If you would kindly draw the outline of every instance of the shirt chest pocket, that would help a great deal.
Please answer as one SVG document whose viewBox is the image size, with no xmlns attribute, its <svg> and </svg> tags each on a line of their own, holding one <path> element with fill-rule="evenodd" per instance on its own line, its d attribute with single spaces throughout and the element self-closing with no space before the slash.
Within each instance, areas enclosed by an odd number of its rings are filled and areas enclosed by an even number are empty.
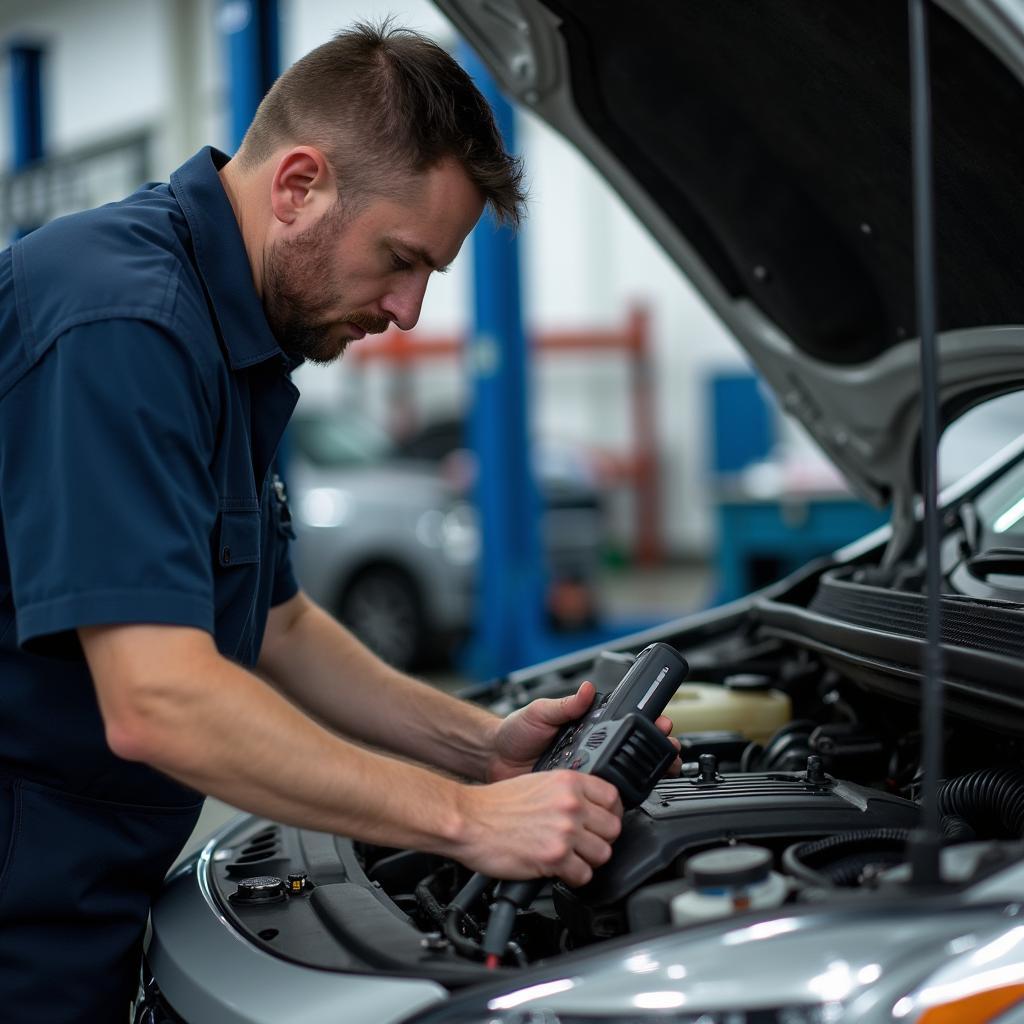
<svg viewBox="0 0 1024 1024">
<path fill-rule="evenodd" d="M 263 521 L 260 509 L 222 509 L 215 529 L 216 547 L 214 554 L 215 628 L 217 646 L 222 654 L 244 664 L 250 664 L 255 658 L 257 614 L 263 569 L 261 551 L 263 540 Z"/>
</svg>

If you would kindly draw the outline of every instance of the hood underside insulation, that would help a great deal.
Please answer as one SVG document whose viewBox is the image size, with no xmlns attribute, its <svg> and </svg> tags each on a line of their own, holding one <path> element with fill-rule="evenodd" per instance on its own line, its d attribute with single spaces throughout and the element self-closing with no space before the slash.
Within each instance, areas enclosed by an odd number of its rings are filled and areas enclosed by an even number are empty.
<svg viewBox="0 0 1024 1024">
<path fill-rule="evenodd" d="M 611 0 L 575 4 L 544 0 L 558 18 L 571 61 L 573 98 L 584 119 L 687 237 L 732 296 L 748 296 L 810 356 L 846 366 L 867 361 L 917 332 L 913 293 L 908 42 L 905 4 L 884 0 L 824 4 L 817 0 L 681 0 L 637 0 L 627 11 Z M 1004 65 L 955 19 L 933 5 L 931 33 L 940 330 L 1024 322 L 1024 131 L 1024 89 Z"/>
</svg>

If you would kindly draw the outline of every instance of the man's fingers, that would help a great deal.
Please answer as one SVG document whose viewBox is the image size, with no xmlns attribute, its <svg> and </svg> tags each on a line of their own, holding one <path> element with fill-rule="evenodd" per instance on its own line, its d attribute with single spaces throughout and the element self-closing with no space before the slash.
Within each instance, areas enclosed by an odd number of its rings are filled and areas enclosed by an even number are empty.
<svg viewBox="0 0 1024 1024">
<path fill-rule="evenodd" d="M 557 877 L 576 887 L 587 883 L 592 875 L 592 868 L 605 864 L 621 831 L 623 807 L 616 787 L 601 779 L 565 769 L 542 773 L 531 773 L 483 787 L 467 787 L 465 797 L 474 813 L 467 814 L 467 821 L 484 825 L 473 833 L 472 841 L 480 850 L 471 849 L 461 858 L 468 866 L 497 878 Z"/>
<path fill-rule="evenodd" d="M 584 775 L 578 776 L 584 780 L 584 794 L 588 800 L 599 807 L 607 809 L 620 818 L 623 813 L 623 808 L 618 791 L 613 785 L 595 776 Z"/>
<path fill-rule="evenodd" d="M 558 717 L 553 724 L 559 724 L 573 721 L 583 716 L 590 707 L 593 702 L 596 690 L 593 684 L 589 681 L 584 681 L 575 694 L 564 697 L 554 703 Z"/>
<path fill-rule="evenodd" d="M 657 719 L 655 723 L 658 728 L 669 740 L 678 753 L 681 749 L 681 742 L 671 734 L 674 728 L 672 720 L 663 715 Z M 681 772 L 681 759 L 677 756 L 665 773 L 668 776 L 678 776 Z"/>
<path fill-rule="evenodd" d="M 614 842 L 621 832 L 622 825 L 621 816 L 598 807 L 591 806 L 584 816 L 584 829 L 598 838 L 609 843 Z"/>
<path fill-rule="evenodd" d="M 677 756 L 667 770 L 666 775 L 676 777 L 680 775 L 682 766 L 681 757 Z M 681 742 L 675 737 L 669 735 L 669 740 L 675 748 L 678 755 L 681 750 Z"/>
<path fill-rule="evenodd" d="M 581 857 L 574 853 L 565 860 L 564 866 L 556 872 L 556 876 L 572 887 L 579 887 L 588 883 L 593 878 L 593 870 Z"/>
<path fill-rule="evenodd" d="M 592 682 L 585 681 L 575 693 L 559 699 L 549 698 L 538 698 L 525 708 L 533 720 L 549 726 L 561 726 L 584 716 L 592 704 L 596 691 Z"/>
<path fill-rule="evenodd" d="M 576 844 L 576 853 L 592 868 L 597 868 L 604 864 L 610 859 L 612 852 L 612 846 L 610 842 L 590 832 L 583 832 Z"/>
</svg>

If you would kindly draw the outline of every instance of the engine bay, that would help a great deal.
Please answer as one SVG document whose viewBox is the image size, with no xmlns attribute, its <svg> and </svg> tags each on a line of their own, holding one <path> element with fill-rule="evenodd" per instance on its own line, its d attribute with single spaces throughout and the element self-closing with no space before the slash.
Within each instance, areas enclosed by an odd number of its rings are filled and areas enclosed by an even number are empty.
<svg viewBox="0 0 1024 1024">
<path fill-rule="evenodd" d="M 697 731 L 678 731 L 684 764 L 680 777 L 663 779 L 641 805 L 627 812 L 610 861 L 582 889 L 549 882 L 529 907 L 518 911 L 502 968 L 515 969 L 601 942 L 697 922 L 711 905 L 699 897 L 715 888 L 695 867 L 724 851 L 765 863 L 759 879 L 774 886 L 776 904 L 883 897 L 901 883 L 906 841 L 919 820 L 920 742 L 915 704 L 864 686 L 864 672 L 845 673 L 828 658 L 755 631 L 729 629 L 704 635 L 684 649 L 693 669 L 689 685 L 738 695 L 742 715 L 763 701 L 786 700 L 788 721 L 753 739 L 762 724 L 727 717 Z M 453 915 L 450 904 L 471 876 L 460 864 L 415 851 L 389 849 L 251 818 L 209 852 L 210 887 L 224 915 L 254 943 L 287 959 L 324 969 L 381 971 L 427 977 L 453 988 L 480 979 L 485 969 L 479 950 L 493 891 Z M 1019 856 L 1015 841 L 1024 836 L 1024 772 L 1020 771 L 1021 736 L 1009 717 L 995 730 L 980 704 L 978 716 L 949 715 L 946 730 L 946 768 L 940 796 L 945 849 L 973 851 L 961 883 Z M 584 669 L 551 672 L 504 684 L 495 708 L 504 713 L 542 694 L 563 693 L 587 677 L 602 691 L 620 679 L 632 661 L 627 654 L 603 652 Z M 760 905 L 739 900 L 728 913 Z"/>
</svg>

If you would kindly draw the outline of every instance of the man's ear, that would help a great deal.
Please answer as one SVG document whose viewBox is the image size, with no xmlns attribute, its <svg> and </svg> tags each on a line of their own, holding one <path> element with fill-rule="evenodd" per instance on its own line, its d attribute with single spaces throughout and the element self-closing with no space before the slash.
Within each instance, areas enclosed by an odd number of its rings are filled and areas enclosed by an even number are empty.
<svg viewBox="0 0 1024 1024">
<path fill-rule="evenodd" d="M 283 154 L 278 161 L 271 183 L 271 207 L 275 218 L 282 223 L 290 225 L 321 213 L 321 207 L 332 206 L 336 195 L 331 170 L 323 153 L 315 147 L 302 146 L 292 148 Z"/>
</svg>

